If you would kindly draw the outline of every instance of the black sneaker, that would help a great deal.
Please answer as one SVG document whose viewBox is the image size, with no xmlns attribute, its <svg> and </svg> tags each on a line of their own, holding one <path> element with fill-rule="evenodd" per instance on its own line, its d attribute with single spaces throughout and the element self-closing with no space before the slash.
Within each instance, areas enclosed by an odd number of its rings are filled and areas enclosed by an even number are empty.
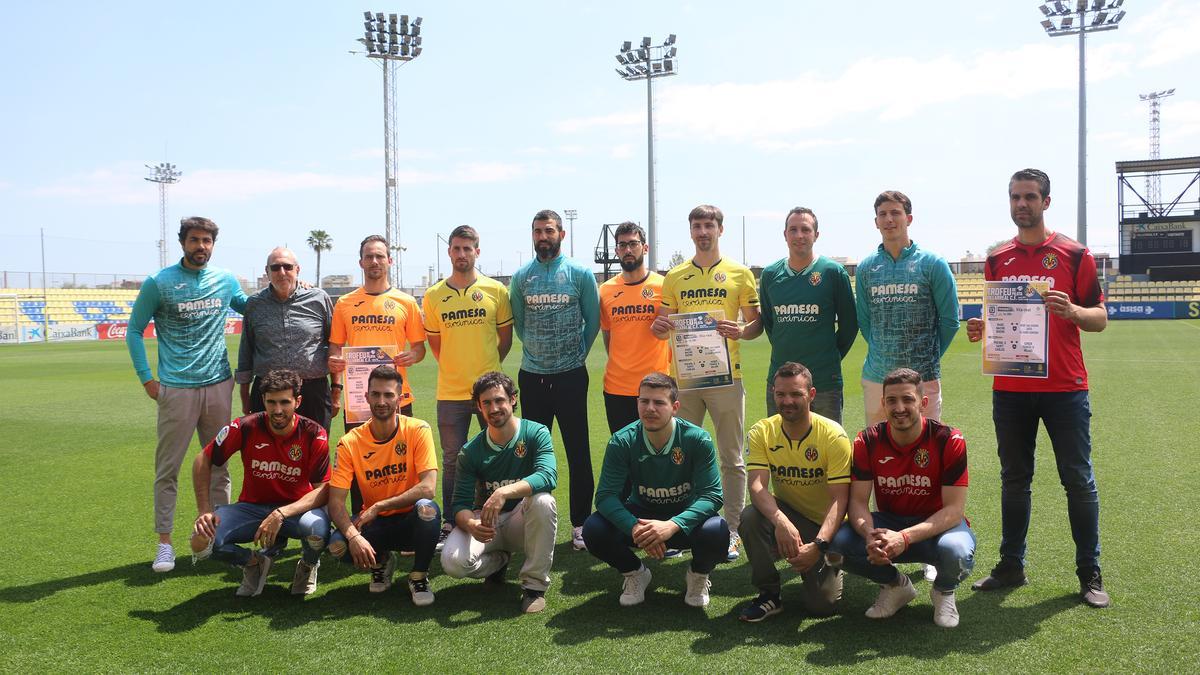
<svg viewBox="0 0 1200 675">
<path fill-rule="evenodd" d="M 988 576 L 974 583 L 972 589 L 978 591 L 989 591 L 1022 586 L 1029 583 L 1022 566 L 1002 561 L 995 566 Z"/>
<path fill-rule="evenodd" d="M 492 585 L 501 586 L 506 583 L 506 577 L 508 566 L 508 561 L 506 560 L 505 564 L 496 571 L 485 578 L 485 583 Z"/>
<path fill-rule="evenodd" d="M 437 542 L 435 546 L 435 552 L 439 553 L 443 550 L 445 543 L 453 529 L 453 527 L 445 526 L 440 530 Z"/>
<path fill-rule="evenodd" d="M 782 605 L 781 598 L 777 595 L 762 592 L 758 597 L 744 608 L 739 616 L 740 620 L 753 623 L 760 622 L 773 615 L 782 611 Z"/>
<path fill-rule="evenodd" d="M 1096 608 L 1104 608 L 1109 606 L 1111 602 L 1110 597 L 1104 589 L 1102 578 L 1099 568 L 1090 568 L 1077 570 L 1081 588 L 1081 597 L 1084 603 Z"/>
</svg>

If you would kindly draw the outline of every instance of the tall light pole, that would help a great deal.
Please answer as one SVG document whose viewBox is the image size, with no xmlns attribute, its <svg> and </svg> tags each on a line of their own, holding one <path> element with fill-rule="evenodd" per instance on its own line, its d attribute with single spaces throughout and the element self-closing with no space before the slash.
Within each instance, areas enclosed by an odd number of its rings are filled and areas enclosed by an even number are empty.
<svg viewBox="0 0 1200 675">
<path fill-rule="evenodd" d="M 1175 88 L 1167 90 L 1154 92 L 1138 96 L 1141 101 L 1149 101 L 1150 105 L 1149 132 L 1149 159 L 1154 160 L 1160 159 L 1160 99 L 1171 96 L 1175 93 Z M 1161 201 L 1161 184 L 1160 175 L 1156 172 L 1146 174 L 1146 201 L 1149 208 L 1156 215 L 1163 215 L 1163 209 Z"/>
<path fill-rule="evenodd" d="M 574 222 L 577 216 L 577 210 L 573 209 L 564 209 L 564 216 L 568 219 L 569 223 L 568 227 L 570 235 L 570 256 L 573 258 L 575 254 L 574 251 Z"/>
<path fill-rule="evenodd" d="M 662 45 L 652 46 L 650 37 L 644 37 L 636 50 L 630 41 L 625 41 L 616 57 L 622 67 L 615 69 L 618 75 L 628 81 L 645 80 L 647 89 L 648 190 L 648 221 L 647 234 L 651 248 L 649 254 L 649 266 L 651 270 L 657 270 L 656 210 L 654 168 L 653 102 L 652 83 L 655 78 L 675 75 L 678 71 L 678 64 L 675 34 L 670 34 Z"/>
<path fill-rule="evenodd" d="M 395 287 L 403 291 L 403 271 L 402 254 L 408 250 L 405 246 L 399 244 L 395 244 L 388 247 L 391 251 L 395 252 L 394 263 L 396 265 L 397 271 Z"/>
<path fill-rule="evenodd" d="M 159 254 L 159 267 L 164 269 L 167 265 L 167 235 L 166 222 L 167 200 L 167 186 L 178 182 L 182 173 L 176 169 L 176 165 L 164 162 L 154 166 L 145 165 L 150 171 L 150 175 L 145 180 L 158 184 L 159 194 L 159 204 L 160 238 L 158 242 Z"/>
<path fill-rule="evenodd" d="M 1127 12 L 1119 9 L 1125 0 L 1082 0 L 1068 1 L 1054 0 L 1038 7 L 1045 17 L 1041 24 L 1050 37 L 1079 35 L 1078 171 L 1077 241 L 1086 246 L 1087 238 L 1086 187 L 1086 122 L 1085 39 L 1087 33 L 1116 29 Z"/>
<path fill-rule="evenodd" d="M 396 218 L 398 207 L 396 184 L 396 117 L 395 72 L 399 64 L 410 61 L 422 53 L 421 17 L 416 17 L 410 24 L 408 15 L 376 13 L 364 11 L 364 36 L 358 40 L 366 49 L 367 58 L 375 60 L 381 68 L 383 75 L 384 112 L 385 208 L 385 236 L 390 249 L 403 251 L 403 247 L 397 249 L 400 239 L 399 227 Z M 392 276 L 396 286 L 401 284 L 402 269 L 398 264 Z"/>
</svg>

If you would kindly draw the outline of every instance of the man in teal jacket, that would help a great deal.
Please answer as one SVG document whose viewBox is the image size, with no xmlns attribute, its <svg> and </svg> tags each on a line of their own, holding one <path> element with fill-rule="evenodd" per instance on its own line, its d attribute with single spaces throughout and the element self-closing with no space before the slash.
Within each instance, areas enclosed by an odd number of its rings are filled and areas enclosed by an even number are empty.
<svg viewBox="0 0 1200 675">
<path fill-rule="evenodd" d="M 135 372 L 147 395 L 158 403 L 158 416 L 154 490 L 154 525 L 159 541 L 152 568 L 156 572 L 172 571 L 175 558 L 171 537 L 177 493 L 178 473 L 194 433 L 198 433 L 201 448 L 213 440 L 230 419 L 233 383 L 225 339 L 226 317 L 230 308 L 242 312 L 247 297 L 230 271 L 208 266 L 219 230 L 216 224 L 205 217 L 183 218 L 178 235 L 184 254 L 180 262 L 158 272 L 143 283 L 131 313 L 126 339 Z M 213 506 L 229 504 L 231 480 L 225 467 L 213 467 L 209 495 Z M 155 380 L 147 358 L 143 334 L 152 318 L 158 340 L 158 376 Z"/>
</svg>

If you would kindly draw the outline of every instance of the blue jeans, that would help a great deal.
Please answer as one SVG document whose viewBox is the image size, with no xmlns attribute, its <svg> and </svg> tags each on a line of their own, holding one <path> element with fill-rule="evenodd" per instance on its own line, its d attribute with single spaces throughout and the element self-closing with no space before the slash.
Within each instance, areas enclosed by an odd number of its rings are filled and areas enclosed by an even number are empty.
<svg viewBox="0 0 1200 675">
<path fill-rule="evenodd" d="M 459 401 L 438 399 L 436 408 L 439 438 L 442 449 L 442 513 L 446 523 L 453 524 L 454 520 L 450 507 L 455 487 L 457 460 L 458 455 L 468 438 L 472 418 L 478 419 L 479 429 L 486 429 L 486 425 L 475 403 L 471 400 Z"/>
<path fill-rule="evenodd" d="M 844 402 L 843 391 L 840 387 L 836 389 L 818 389 L 816 395 L 810 403 L 810 410 L 829 419 L 841 424 Z M 766 397 L 766 408 L 768 417 L 778 414 L 773 395 L 773 381 L 767 384 Z"/>
<path fill-rule="evenodd" d="M 213 543 L 212 559 L 244 567 L 254 555 L 251 550 L 239 545 L 252 542 L 256 531 L 266 517 L 277 508 L 286 504 L 258 504 L 239 502 L 233 504 L 218 506 L 215 512 L 219 519 Z M 329 539 L 330 531 L 330 519 L 324 506 L 286 519 L 280 529 L 273 546 L 263 551 L 264 555 L 273 557 L 286 546 L 288 538 L 296 538 L 302 542 L 302 557 L 308 564 L 315 564 Z"/>
<path fill-rule="evenodd" d="M 900 563 L 919 562 L 933 565 L 938 571 L 934 587 L 943 592 L 953 591 L 973 571 L 976 537 L 965 520 L 954 527 L 932 538 L 914 543 L 892 562 Z M 868 561 L 865 541 L 848 522 L 843 524 L 831 542 L 830 552 L 843 556 L 842 567 L 845 571 L 864 577 L 881 584 L 889 584 L 898 579 L 899 572 L 894 565 L 876 565 Z M 898 531 L 924 521 L 923 517 L 894 515 L 889 513 L 872 512 L 874 526 Z"/>
<path fill-rule="evenodd" d="M 593 555 L 623 573 L 633 572 L 641 568 L 641 562 L 632 550 L 635 546 L 632 535 L 621 531 L 599 512 L 594 512 L 583 524 L 583 538 L 588 551 Z M 680 531 L 665 543 L 668 548 L 692 550 L 691 570 L 696 573 L 709 574 L 718 563 L 726 561 L 729 542 L 729 529 L 725 520 L 715 514 L 689 534 Z M 627 503 L 626 508 L 638 518 L 666 520 L 675 514 L 661 514 Z"/>
<path fill-rule="evenodd" d="M 387 560 L 387 552 L 410 550 L 414 552 L 413 572 L 427 572 L 431 563 L 440 531 L 440 512 L 435 501 L 420 498 L 409 512 L 378 517 L 359 530 L 375 551 L 378 564 L 382 566 Z M 340 561 L 352 564 L 353 558 L 348 545 Z M 331 541 L 345 542 L 345 536 L 336 530 L 331 537 Z"/>
<path fill-rule="evenodd" d="M 1035 448 L 1039 419 L 1044 423 L 1054 452 L 1060 481 L 1066 492 L 1069 523 L 1076 548 L 1076 565 L 1080 570 L 1099 566 L 1099 500 L 1091 462 L 1090 405 L 1088 391 L 1035 393 L 993 391 L 993 413 L 1001 470 L 1002 489 L 1001 497 L 1002 535 L 1000 547 L 1001 562 L 1023 566 L 1031 512 L 1031 486 L 1035 465 Z"/>
</svg>

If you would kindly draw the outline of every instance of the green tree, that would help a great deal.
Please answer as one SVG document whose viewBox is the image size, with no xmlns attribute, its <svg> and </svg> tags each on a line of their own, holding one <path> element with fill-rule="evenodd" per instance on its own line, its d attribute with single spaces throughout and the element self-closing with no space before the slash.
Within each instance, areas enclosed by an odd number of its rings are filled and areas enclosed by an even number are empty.
<svg viewBox="0 0 1200 675">
<path fill-rule="evenodd" d="M 680 251 L 676 250 L 670 257 L 668 265 L 668 269 L 672 268 L 685 262 L 686 260 Z"/>
<path fill-rule="evenodd" d="M 324 230 L 312 230 L 307 240 L 307 245 L 315 251 L 317 255 L 316 276 L 315 286 L 320 287 L 320 279 L 321 257 L 322 251 L 327 251 L 332 249 L 333 245 L 333 241 L 330 235 Z"/>
</svg>

